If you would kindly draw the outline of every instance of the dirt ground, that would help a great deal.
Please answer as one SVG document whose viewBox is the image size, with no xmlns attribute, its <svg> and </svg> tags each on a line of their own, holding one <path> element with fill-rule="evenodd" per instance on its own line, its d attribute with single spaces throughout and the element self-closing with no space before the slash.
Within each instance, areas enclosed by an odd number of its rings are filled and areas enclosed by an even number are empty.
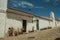
<svg viewBox="0 0 60 40">
<path fill-rule="evenodd" d="M 60 27 L 54 27 L 56 28 L 44 30 L 40 31 L 40 30 L 32 33 L 24 34 L 17 36 L 10 37 L 6 37 L 2 39 L 0 39 L 1 40 L 55 40 L 56 38 L 60 38 Z"/>
</svg>

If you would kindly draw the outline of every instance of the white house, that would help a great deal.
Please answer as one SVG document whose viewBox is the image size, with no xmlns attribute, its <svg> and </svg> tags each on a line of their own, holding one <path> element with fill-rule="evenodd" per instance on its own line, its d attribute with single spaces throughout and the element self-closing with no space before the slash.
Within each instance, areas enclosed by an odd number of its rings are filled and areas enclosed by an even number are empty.
<svg viewBox="0 0 60 40">
<path fill-rule="evenodd" d="M 7 8 L 7 0 L 0 0 L 0 37 L 4 37 L 7 32 L 9 27 L 12 27 L 16 29 L 16 31 L 18 27 L 19 28 L 23 27 L 24 28 L 24 32 L 28 32 L 27 33 L 32 30 L 33 26 L 34 28 L 34 30 L 39 30 L 43 28 L 49 27 L 53 27 L 52 28 L 56 26 L 60 26 L 60 20 L 55 20 L 55 17 L 53 12 L 51 10 L 50 17 L 41 16 L 37 16 L 26 12 L 17 10 L 12 8 Z"/>
</svg>

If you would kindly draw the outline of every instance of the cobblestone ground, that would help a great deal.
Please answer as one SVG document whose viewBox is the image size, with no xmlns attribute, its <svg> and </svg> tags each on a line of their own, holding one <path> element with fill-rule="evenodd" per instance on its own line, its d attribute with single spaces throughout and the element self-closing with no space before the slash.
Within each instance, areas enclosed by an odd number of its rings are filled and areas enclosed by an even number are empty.
<svg viewBox="0 0 60 40">
<path fill-rule="evenodd" d="M 54 29 L 50 29 L 39 31 L 34 32 L 32 33 L 24 34 L 17 36 L 9 37 L 5 37 L 4 40 L 55 40 L 56 38 L 60 38 L 60 27 L 55 27 Z M 2 38 L 1 40 L 3 40 Z"/>
</svg>

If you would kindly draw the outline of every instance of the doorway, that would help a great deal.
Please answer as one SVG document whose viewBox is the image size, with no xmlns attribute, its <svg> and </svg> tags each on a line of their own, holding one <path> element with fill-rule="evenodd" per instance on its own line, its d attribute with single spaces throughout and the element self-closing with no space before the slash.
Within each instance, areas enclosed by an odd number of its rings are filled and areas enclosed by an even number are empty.
<svg viewBox="0 0 60 40">
<path fill-rule="evenodd" d="M 25 20 L 23 20 L 23 30 L 24 28 L 23 32 L 26 32 L 27 21 Z"/>
<path fill-rule="evenodd" d="M 38 31 L 39 29 L 39 20 L 36 20 L 37 22 L 36 26 Z"/>
</svg>

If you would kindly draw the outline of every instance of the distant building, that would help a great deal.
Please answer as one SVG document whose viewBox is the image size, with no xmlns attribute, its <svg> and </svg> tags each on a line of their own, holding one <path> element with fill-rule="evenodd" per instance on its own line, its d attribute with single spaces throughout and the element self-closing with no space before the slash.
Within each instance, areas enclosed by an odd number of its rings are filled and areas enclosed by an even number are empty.
<svg viewBox="0 0 60 40">
<path fill-rule="evenodd" d="M 38 16 L 25 12 L 16 10 L 15 9 L 7 8 L 7 0 L 1 0 L 0 3 L 0 37 L 4 37 L 4 36 L 7 32 L 9 27 L 12 27 L 16 29 L 19 27 L 19 28 L 23 27 L 24 28 L 24 32 L 28 32 L 27 33 L 32 30 L 33 26 L 34 28 L 34 30 L 39 30 L 43 28 L 49 27 L 53 27 L 52 28 L 56 26 L 60 26 L 60 20 L 59 19 L 55 20 L 54 12 L 51 11 L 50 16 L 51 17 Z"/>
</svg>

